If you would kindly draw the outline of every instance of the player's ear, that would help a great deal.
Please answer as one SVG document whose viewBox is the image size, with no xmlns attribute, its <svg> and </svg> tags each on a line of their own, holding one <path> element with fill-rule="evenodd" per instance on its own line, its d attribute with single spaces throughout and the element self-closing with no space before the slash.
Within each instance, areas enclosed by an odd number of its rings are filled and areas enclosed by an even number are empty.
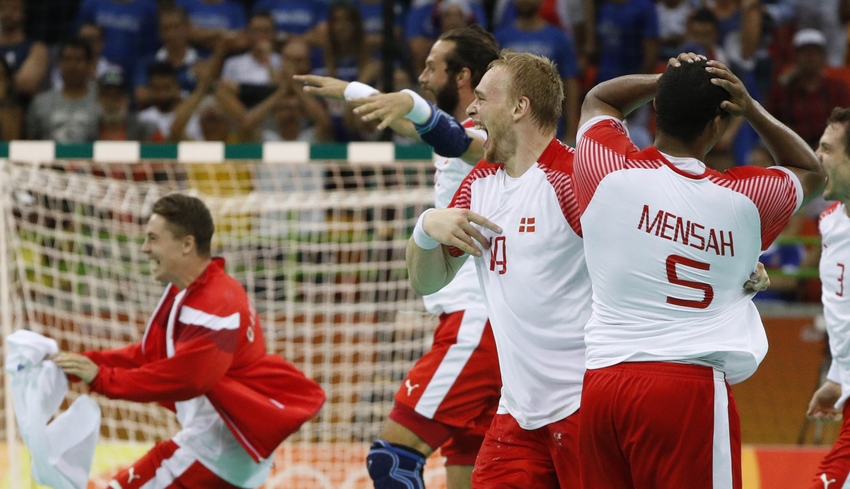
<svg viewBox="0 0 850 489">
<path fill-rule="evenodd" d="M 530 100 L 526 96 L 522 96 L 517 99 L 514 109 L 513 113 L 513 117 L 514 123 L 518 121 L 522 118 L 530 113 Z"/>
<path fill-rule="evenodd" d="M 197 251 L 196 246 L 196 241 L 194 236 L 188 233 L 183 239 L 182 247 L 182 251 L 184 255 L 188 255 L 194 251 Z"/>
<path fill-rule="evenodd" d="M 472 75 L 470 69 L 464 66 L 456 75 L 456 81 L 458 88 L 462 88 L 466 85 L 471 85 L 471 79 Z"/>
</svg>

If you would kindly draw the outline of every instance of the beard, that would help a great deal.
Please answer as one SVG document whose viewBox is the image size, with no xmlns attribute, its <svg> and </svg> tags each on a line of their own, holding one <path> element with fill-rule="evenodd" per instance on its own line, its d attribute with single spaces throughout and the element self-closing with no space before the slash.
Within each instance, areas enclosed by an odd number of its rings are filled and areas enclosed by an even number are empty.
<svg viewBox="0 0 850 489">
<path fill-rule="evenodd" d="M 484 155 L 484 159 L 489 163 L 494 164 L 504 164 L 509 158 L 515 150 L 516 146 L 516 134 L 511 131 L 503 131 L 497 130 L 488 126 L 488 137 L 486 144 Z"/>
<path fill-rule="evenodd" d="M 445 84 L 439 90 L 435 91 L 435 99 L 437 107 L 450 115 L 453 115 L 459 103 L 459 96 L 458 92 L 457 81 L 454 75 L 448 72 L 449 75 Z"/>
</svg>

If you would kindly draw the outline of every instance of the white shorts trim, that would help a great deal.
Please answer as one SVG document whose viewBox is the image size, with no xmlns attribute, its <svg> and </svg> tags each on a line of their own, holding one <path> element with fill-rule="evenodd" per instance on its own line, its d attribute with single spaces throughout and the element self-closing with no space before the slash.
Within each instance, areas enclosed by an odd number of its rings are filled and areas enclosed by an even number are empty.
<svg viewBox="0 0 850 489">
<path fill-rule="evenodd" d="M 731 489 L 733 485 L 732 451 L 731 442 L 728 396 L 724 373 L 715 369 L 714 374 L 714 423 L 712 457 L 712 477 L 714 489 Z"/>
<path fill-rule="evenodd" d="M 142 485 L 140 489 L 165 489 L 170 485 L 178 478 L 185 473 L 192 464 L 198 461 L 197 457 L 191 452 L 185 448 L 181 447 L 174 452 L 170 458 L 163 460 L 157 469 L 154 477 Z"/>
<path fill-rule="evenodd" d="M 415 412 L 427 418 L 432 419 L 473 353 L 480 343 L 488 318 L 486 309 L 477 309 L 465 309 L 458 331 L 457 342 L 449 348 L 422 395 L 414 408 Z"/>
</svg>

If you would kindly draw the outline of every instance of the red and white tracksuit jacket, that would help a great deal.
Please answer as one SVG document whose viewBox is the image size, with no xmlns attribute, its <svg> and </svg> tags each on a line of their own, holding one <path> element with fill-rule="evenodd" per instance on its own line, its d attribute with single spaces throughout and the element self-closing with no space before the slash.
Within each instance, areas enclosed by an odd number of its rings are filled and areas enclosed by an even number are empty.
<svg viewBox="0 0 850 489">
<path fill-rule="evenodd" d="M 174 411 L 174 403 L 205 395 L 236 438 L 256 462 L 269 457 L 284 439 L 317 414 L 325 400 L 325 394 L 319 385 L 277 354 L 267 354 L 258 316 L 241 284 L 224 272 L 224 258 L 213 258 L 206 270 L 188 286 L 175 309 L 174 304 L 181 291 L 169 284 L 149 322 L 142 341 L 119 349 L 84 352 L 86 356 L 99 365 L 100 370 L 89 388 L 110 398 L 142 402 L 157 402 Z"/>
</svg>

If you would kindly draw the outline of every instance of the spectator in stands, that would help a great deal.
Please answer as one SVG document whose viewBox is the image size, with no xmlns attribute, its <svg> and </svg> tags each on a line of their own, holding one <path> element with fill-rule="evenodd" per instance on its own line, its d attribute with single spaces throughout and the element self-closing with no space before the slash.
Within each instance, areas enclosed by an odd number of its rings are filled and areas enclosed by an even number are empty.
<svg viewBox="0 0 850 489">
<path fill-rule="evenodd" d="M 129 84 L 120 70 L 103 74 L 98 81 L 98 101 L 100 109 L 99 134 L 98 140 L 121 141 L 133 140 L 142 141 L 162 141 L 163 139 L 155 124 L 138 119 L 135 113 L 130 112 Z"/>
<path fill-rule="evenodd" d="M 4 59 L 0 57 L 0 138 L 4 141 L 8 141 L 21 139 L 22 133 L 22 126 L 23 112 L 19 103 L 18 98 L 15 92 L 15 80 L 11 69 Z"/>
<path fill-rule="evenodd" d="M 76 38 L 64 43 L 60 49 L 60 69 L 64 88 L 51 90 L 36 96 L 27 112 L 26 129 L 27 137 L 31 139 L 52 140 L 62 143 L 81 142 L 88 142 L 96 140 L 98 136 L 98 108 L 96 92 L 89 84 L 92 60 L 91 48 L 87 42 Z"/>
<path fill-rule="evenodd" d="M 847 24 L 850 20 L 850 3 L 846 0 L 795 0 L 796 25 L 798 29 L 819 29 L 826 39 L 827 62 L 829 66 L 839 67 L 845 65 L 847 50 Z"/>
<path fill-rule="evenodd" d="M 106 72 L 115 71 L 123 71 L 121 66 L 106 59 L 102 54 L 104 47 L 104 41 L 102 29 L 97 24 L 85 24 L 80 27 L 77 37 L 82 40 L 88 43 L 92 51 L 92 58 L 94 61 L 91 66 L 90 78 L 90 82 L 93 86 L 96 85 L 96 80 Z M 51 71 L 51 86 L 55 89 L 61 89 L 63 85 L 61 72 L 58 61 L 55 68 Z"/>
<path fill-rule="evenodd" d="M 288 82 L 282 82 L 272 94 L 249 111 L 236 114 L 239 125 L 240 140 L 269 142 L 286 141 L 303 141 L 313 143 L 325 143 L 333 141 L 332 122 L 324 108 L 317 100 L 295 87 L 290 78 Z M 272 128 L 261 129 L 262 123 L 270 114 L 274 123 Z"/>
<path fill-rule="evenodd" d="M 691 3 L 687 0 L 660 0 L 656 2 L 656 7 L 659 24 L 659 60 L 666 60 L 671 57 L 675 57 L 683 51 L 678 50 L 678 46 L 685 41 L 686 33 L 686 24 L 694 9 Z"/>
<path fill-rule="evenodd" d="M 168 63 L 175 68 L 181 90 L 188 94 L 195 88 L 196 80 L 195 68 L 200 59 L 198 51 L 189 44 L 191 24 L 185 11 L 173 5 L 166 4 L 159 9 L 159 32 L 162 43 L 162 47 L 152 56 L 145 59 L 140 62 L 135 74 L 135 95 L 137 107 L 148 107 L 151 103 L 147 87 L 149 83 L 148 74 L 149 68 L 155 63 L 164 62 Z"/>
<path fill-rule="evenodd" d="M 543 0 L 539 13 L 540 18 L 550 24 L 560 29 L 572 37 L 581 66 L 585 66 L 589 62 L 585 58 L 592 55 L 595 50 L 595 14 L 596 10 L 594 0 Z M 493 13 L 492 24 L 496 30 L 513 25 L 516 19 L 517 13 L 513 0 L 496 0 Z"/>
<path fill-rule="evenodd" d="M 26 30 L 33 38 L 38 39 L 50 46 L 56 45 L 68 37 L 68 33 L 73 32 L 73 24 L 80 5 L 81 0 L 24 0 L 26 15 Z"/>
<path fill-rule="evenodd" d="M 281 65 L 283 70 L 287 70 L 291 73 L 297 75 L 303 75 L 310 74 L 313 68 L 310 53 L 310 48 L 306 41 L 297 38 L 286 41 L 281 50 Z"/>
<path fill-rule="evenodd" d="M 250 50 L 246 53 L 230 57 L 225 61 L 222 74 L 222 79 L 236 83 L 245 84 L 264 85 L 269 84 L 273 81 L 274 73 L 280 70 L 281 56 L 275 51 L 275 37 L 274 22 L 269 12 L 257 12 L 252 15 L 247 28 Z"/>
<path fill-rule="evenodd" d="M 562 139 L 571 144 L 575 144 L 576 126 L 580 109 L 577 60 L 572 40 L 561 30 L 549 24 L 540 17 L 539 13 L 543 0 L 513 0 L 517 15 L 515 23 L 496 31 L 495 36 L 500 48 L 513 50 L 519 52 L 528 52 L 546 57 L 555 62 L 564 85 L 564 98 Z"/>
<path fill-rule="evenodd" d="M 328 21 L 328 41 L 324 53 L 324 65 L 313 70 L 313 74 L 332 77 L 348 81 L 358 81 L 368 84 L 374 84 L 380 72 L 381 64 L 372 58 L 369 50 L 365 43 L 362 19 L 356 6 L 344 3 L 336 3 L 330 9 Z M 334 130 L 334 139 L 338 142 L 356 141 L 362 139 L 363 127 L 351 113 L 351 109 L 343 101 L 329 100 L 326 105 L 333 122 Z"/>
<path fill-rule="evenodd" d="M 157 48 L 157 7 L 156 0 L 83 0 L 75 21 L 76 33 L 83 24 L 97 24 L 102 30 L 104 42 L 103 55 L 107 60 L 120 66 L 126 76 L 132 77 L 139 59 L 154 53 Z"/>
<path fill-rule="evenodd" d="M 307 41 L 311 46 L 322 46 L 327 33 L 328 2 L 313 0 L 257 0 L 253 7 L 255 12 L 265 11 L 270 13 L 274 21 L 276 30 L 285 38 L 300 37 Z"/>
<path fill-rule="evenodd" d="M 405 39 L 411 54 L 413 73 L 420 73 L 425 67 L 425 63 L 431 47 L 444 30 L 440 24 L 440 5 L 444 2 L 453 0 L 413 0 L 405 25 Z M 461 2 L 468 3 L 472 16 L 468 19 L 468 23 L 476 23 L 486 28 L 486 14 L 479 0 L 460 0 Z"/>
<path fill-rule="evenodd" d="M 796 33 L 793 39 L 795 50 L 795 60 L 792 70 L 780 78 L 768 97 L 766 107 L 770 113 L 797 133 L 815 149 L 826 126 L 826 121 L 833 108 L 850 106 L 850 96 L 847 85 L 841 80 L 827 75 L 824 70 L 826 65 L 826 38 L 819 31 L 812 29 L 804 29 Z"/>
<path fill-rule="evenodd" d="M 244 11 L 241 5 L 229 0 L 176 0 L 176 4 L 187 13 L 192 25 L 191 36 L 192 43 L 200 47 L 202 58 L 210 55 L 218 40 L 223 35 L 236 36 L 241 30 L 245 28 L 247 23 Z"/>
<path fill-rule="evenodd" d="M 692 52 L 703 55 L 710 59 L 716 60 L 726 64 L 728 60 L 724 49 L 718 44 L 719 40 L 719 23 L 717 18 L 711 10 L 703 8 L 693 11 L 687 18 L 685 25 L 685 35 L 682 43 L 674 49 L 677 53 L 686 52 Z"/>
<path fill-rule="evenodd" d="M 167 140 L 171 138 L 171 129 L 175 116 L 175 109 L 182 99 L 181 90 L 179 83 L 179 74 L 172 64 L 167 62 L 156 62 L 149 67 L 147 71 L 148 84 L 145 91 L 150 106 L 139 113 L 139 120 L 155 125 L 163 138 Z"/>
<path fill-rule="evenodd" d="M 0 0 L 0 54 L 13 72 L 17 93 L 26 96 L 31 96 L 40 91 L 49 66 L 49 53 L 45 44 L 27 37 L 25 33 L 25 17 L 23 0 Z"/>
<path fill-rule="evenodd" d="M 383 45 L 383 0 L 360 0 L 355 3 L 360 10 L 363 21 L 366 44 L 373 53 L 373 56 L 379 56 Z M 402 38 L 403 15 L 403 8 L 399 0 L 395 0 L 394 5 L 394 12 L 395 20 L 394 33 L 396 40 L 400 42 Z"/>
<path fill-rule="evenodd" d="M 604 0 L 598 10 L 597 35 L 599 58 L 596 84 L 620 76 L 630 74 L 647 74 L 655 72 L 658 55 L 659 28 L 657 11 L 651 0 Z"/>
</svg>

